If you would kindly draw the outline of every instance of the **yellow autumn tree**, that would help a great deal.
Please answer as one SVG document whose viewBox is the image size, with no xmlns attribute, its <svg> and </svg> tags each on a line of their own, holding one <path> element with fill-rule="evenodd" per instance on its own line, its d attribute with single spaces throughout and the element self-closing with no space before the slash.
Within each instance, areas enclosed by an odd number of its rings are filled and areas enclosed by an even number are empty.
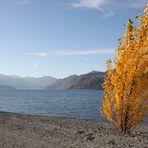
<svg viewBox="0 0 148 148">
<path fill-rule="evenodd" d="M 114 63 L 115 67 L 112 66 L 112 62 L 110 59 L 107 63 L 108 70 L 104 82 L 103 86 L 105 91 L 101 108 L 101 112 L 104 117 L 111 123 L 116 125 L 120 129 L 122 133 L 127 133 L 146 117 L 146 115 L 148 112 L 148 3 L 147 3 L 143 14 L 137 17 L 137 19 L 139 24 L 138 28 L 134 26 L 132 21 L 128 20 L 126 27 L 126 32 L 123 37 L 119 41 L 120 45 L 116 50 L 116 58 Z"/>
</svg>

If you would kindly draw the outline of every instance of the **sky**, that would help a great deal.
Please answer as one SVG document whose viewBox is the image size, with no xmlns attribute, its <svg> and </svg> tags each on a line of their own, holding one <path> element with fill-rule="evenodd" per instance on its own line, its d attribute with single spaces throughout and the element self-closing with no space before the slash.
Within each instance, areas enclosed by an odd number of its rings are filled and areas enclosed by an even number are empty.
<svg viewBox="0 0 148 148">
<path fill-rule="evenodd" d="M 38 77 L 48 75 L 58 78 L 62 78 L 74 74 L 83 74 L 92 71 L 105 71 L 106 69 L 105 61 L 108 59 L 114 59 L 115 57 L 114 51 L 119 45 L 117 40 L 122 37 L 125 31 L 125 25 L 127 20 L 130 19 L 134 20 L 136 16 L 142 13 L 147 0 L 0 0 L 0 73 L 8 75 L 31 76 Z"/>
</svg>

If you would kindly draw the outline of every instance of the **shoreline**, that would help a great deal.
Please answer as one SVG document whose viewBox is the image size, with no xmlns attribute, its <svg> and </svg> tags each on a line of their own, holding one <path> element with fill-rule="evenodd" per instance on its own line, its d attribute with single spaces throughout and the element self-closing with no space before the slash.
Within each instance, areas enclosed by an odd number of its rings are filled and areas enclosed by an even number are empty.
<svg viewBox="0 0 148 148">
<path fill-rule="evenodd" d="M 0 147 L 5 148 L 9 148 L 13 147 L 18 148 L 22 147 L 23 148 L 99 148 L 108 148 L 117 147 L 124 148 L 128 147 L 141 148 L 148 148 L 148 125 L 138 125 L 135 129 L 131 135 L 119 135 L 115 129 L 105 122 L 94 121 L 87 119 L 81 119 L 62 117 L 53 117 L 37 115 L 31 115 L 15 113 L 0 111 Z"/>
</svg>

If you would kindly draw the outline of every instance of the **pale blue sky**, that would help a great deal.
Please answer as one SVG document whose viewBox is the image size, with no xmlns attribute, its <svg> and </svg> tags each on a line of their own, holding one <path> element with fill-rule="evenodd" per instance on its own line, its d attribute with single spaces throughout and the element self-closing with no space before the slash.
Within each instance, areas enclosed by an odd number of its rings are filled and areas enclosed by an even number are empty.
<svg viewBox="0 0 148 148">
<path fill-rule="evenodd" d="M 118 45 L 117 39 L 123 36 L 125 22 L 130 18 L 134 19 L 135 16 L 143 12 L 144 4 L 147 0 L 0 0 L 0 73 L 9 75 L 12 74 L 23 76 L 37 76 L 50 75 L 55 77 L 62 78 L 72 74 L 80 74 L 89 72 L 93 70 L 101 71 L 105 71 L 106 69 L 105 63 L 106 59 L 110 58 L 114 59 L 113 49 L 114 51 Z"/>
</svg>

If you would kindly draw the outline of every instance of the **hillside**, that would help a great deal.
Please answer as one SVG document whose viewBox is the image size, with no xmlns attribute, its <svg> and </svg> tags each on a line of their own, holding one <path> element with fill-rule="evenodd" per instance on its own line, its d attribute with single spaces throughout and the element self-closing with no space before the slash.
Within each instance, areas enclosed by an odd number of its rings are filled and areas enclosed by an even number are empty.
<svg viewBox="0 0 148 148">
<path fill-rule="evenodd" d="M 95 72 L 91 72 L 87 74 L 83 75 L 80 76 L 79 81 L 75 82 L 76 83 L 72 84 L 70 88 L 75 89 L 102 89 L 102 85 L 104 77 L 105 74 L 102 72 L 97 72 L 93 71 Z"/>
<path fill-rule="evenodd" d="M 52 89 L 50 90 L 54 89 L 52 90 L 57 89 L 57 90 L 64 89 L 69 89 L 72 85 L 73 83 L 78 81 L 79 77 L 76 75 L 72 75 L 68 77 L 65 77 L 67 78 L 57 80 L 56 82 L 48 86 L 47 89 Z"/>
<path fill-rule="evenodd" d="M 87 74 L 80 75 L 78 76 L 79 75 L 74 75 L 67 77 L 66 78 L 57 80 L 56 82 L 48 86 L 47 89 L 59 89 L 57 90 L 62 89 L 102 89 L 102 85 L 105 74 L 106 73 L 102 72 L 93 71 Z"/>
<path fill-rule="evenodd" d="M 0 74 L 0 85 L 3 86 L 8 86 L 13 87 L 17 89 L 24 89 L 28 90 L 35 89 L 45 89 L 47 86 L 56 81 L 56 78 L 51 77 L 49 76 L 36 78 L 32 77 L 21 77 L 13 75 L 9 76 L 8 75 L 4 75 Z"/>
</svg>

